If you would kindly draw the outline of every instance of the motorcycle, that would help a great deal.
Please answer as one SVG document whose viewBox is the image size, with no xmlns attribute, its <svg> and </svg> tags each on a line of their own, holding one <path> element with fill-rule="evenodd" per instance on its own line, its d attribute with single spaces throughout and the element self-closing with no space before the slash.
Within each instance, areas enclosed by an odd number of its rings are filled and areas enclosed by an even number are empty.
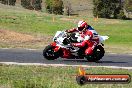
<svg viewBox="0 0 132 88">
<path fill-rule="evenodd" d="M 101 60 L 104 55 L 105 51 L 103 47 L 104 46 L 103 41 L 104 41 L 110 37 L 106 36 L 100 36 L 99 34 L 99 44 L 94 48 L 93 53 L 92 55 L 85 55 L 85 51 L 87 46 L 80 48 L 72 46 L 71 43 L 74 43 L 81 42 L 85 39 L 77 32 L 78 33 L 68 33 L 64 31 L 57 31 L 53 39 L 53 42 L 47 46 L 45 48 L 43 51 L 43 55 L 45 59 L 50 60 L 54 60 L 60 57 L 62 58 L 71 59 L 86 59 L 91 62 L 95 62 Z"/>
</svg>

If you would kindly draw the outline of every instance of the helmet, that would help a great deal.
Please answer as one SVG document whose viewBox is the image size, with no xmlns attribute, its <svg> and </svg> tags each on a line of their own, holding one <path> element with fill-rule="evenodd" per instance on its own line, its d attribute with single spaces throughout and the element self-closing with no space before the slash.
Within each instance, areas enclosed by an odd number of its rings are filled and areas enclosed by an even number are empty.
<svg viewBox="0 0 132 88">
<path fill-rule="evenodd" d="M 78 24 L 78 30 L 81 31 L 85 29 L 88 25 L 85 21 L 79 21 Z"/>
</svg>

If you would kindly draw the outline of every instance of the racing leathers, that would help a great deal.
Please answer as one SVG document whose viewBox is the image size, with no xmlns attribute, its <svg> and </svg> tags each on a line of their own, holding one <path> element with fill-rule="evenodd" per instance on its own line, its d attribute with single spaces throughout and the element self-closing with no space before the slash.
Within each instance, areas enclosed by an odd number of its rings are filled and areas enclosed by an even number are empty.
<svg viewBox="0 0 132 88">
<path fill-rule="evenodd" d="M 84 38 L 84 40 L 82 42 L 78 43 L 72 43 L 72 46 L 79 47 L 83 47 L 87 45 L 87 47 L 85 51 L 85 54 L 88 55 L 92 55 L 93 53 L 93 51 L 95 47 L 99 42 L 99 39 L 98 34 L 89 24 L 86 29 L 84 30 L 86 31 L 81 31 L 81 32 L 77 30 L 79 29 L 75 28 L 71 29 L 66 31 L 70 33 L 72 32 L 76 32 L 76 31 L 80 33 L 82 35 L 80 36 Z"/>
</svg>

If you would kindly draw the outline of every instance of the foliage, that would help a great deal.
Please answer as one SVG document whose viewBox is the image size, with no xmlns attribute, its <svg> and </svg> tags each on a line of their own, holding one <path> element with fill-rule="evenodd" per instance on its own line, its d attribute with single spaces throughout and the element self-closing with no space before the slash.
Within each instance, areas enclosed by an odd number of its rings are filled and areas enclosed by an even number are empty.
<svg viewBox="0 0 132 88">
<path fill-rule="evenodd" d="M 93 0 L 94 5 L 94 9 L 93 12 L 95 17 L 98 16 L 98 17 L 107 18 L 117 18 L 124 19 L 125 17 L 123 10 L 123 6 L 121 1 L 119 0 Z"/>
<path fill-rule="evenodd" d="M 45 2 L 46 6 L 46 10 L 50 13 L 59 14 L 63 14 L 63 1 L 61 0 L 46 0 Z"/>
<path fill-rule="evenodd" d="M 21 0 L 21 5 L 26 8 L 28 8 L 30 5 L 30 0 Z"/>
<path fill-rule="evenodd" d="M 120 10 L 119 14 L 117 14 L 117 18 L 122 19 L 126 19 L 126 17 L 123 10 Z"/>
<path fill-rule="evenodd" d="M 124 2 L 125 6 L 124 4 L 125 9 L 129 12 L 132 12 L 132 0 L 125 0 L 125 4 Z"/>
<path fill-rule="evenodd" d="M 16 1 L 17 0 L 0 0 L 0 3 L 7 5 L 11 5 L 14 6 Z"/>
<path fill-rule="evenodd" d="M 41 2 L 42 4 L 42 0 L 21 0 L 21 5 L 26 8 L 29 9 L 33 10 L 33 9 L 37 10 L 41 10 L 42 9 Z"/>
</svg>

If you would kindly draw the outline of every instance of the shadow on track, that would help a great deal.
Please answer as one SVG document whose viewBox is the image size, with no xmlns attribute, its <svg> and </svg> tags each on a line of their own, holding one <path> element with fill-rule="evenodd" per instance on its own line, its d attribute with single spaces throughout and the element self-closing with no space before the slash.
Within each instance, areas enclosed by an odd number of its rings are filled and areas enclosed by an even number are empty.
<svg viewBox="0 0 132 88">
<path fill-rule="evenodd" d="M 126 62 L 122 62 L 110 61 L 99 61 L 95 63 L 128 63 Z"/>
<path fill-rule="evenodd" d="M 117 61 L 119 62 L 113 61 L 103 61 L 93 62 L 89 62 L 86 60 L 81 60 L 83 59 L 79 60 L 71 59 L 69 60 L 62 60 L 65 62 L 72 62 L 70 61 L 74 62 L 78 62 L 89 63 L 129 63 L 127 62 L 121 62 Z"/>
</svg>

